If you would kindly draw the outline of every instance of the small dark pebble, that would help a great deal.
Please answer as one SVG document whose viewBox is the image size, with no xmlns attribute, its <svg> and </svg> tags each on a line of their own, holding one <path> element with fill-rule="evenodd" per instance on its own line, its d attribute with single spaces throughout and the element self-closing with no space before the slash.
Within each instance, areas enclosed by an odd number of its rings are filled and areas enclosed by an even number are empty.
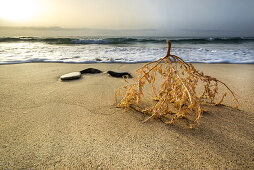
<svg viewBox="0 0 254 170">
<path fill-rule="evenodd" d="M 123 75 L 125 77 L 132 78 L 131 74 L 127 72 L 120 72 L 108 71 L 107 73 L 113 77 L 123 78 Z"/>
<path fill-rule="evenodd" d="M 96 74 L 101 73 L 103 72 L 97 69 L 92 68 L 88 68 L 79 72 L 82 74 Z"/>
</svg>

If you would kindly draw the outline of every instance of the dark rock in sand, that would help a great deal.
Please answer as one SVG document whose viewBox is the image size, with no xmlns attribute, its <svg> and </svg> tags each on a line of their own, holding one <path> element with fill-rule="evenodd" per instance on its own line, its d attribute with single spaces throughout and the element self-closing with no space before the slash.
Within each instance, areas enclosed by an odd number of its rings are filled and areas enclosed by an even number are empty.
<svg viewBox="0 0 254 170">
<path fill-rule="evenodd" d="M 79 72 L 82 74 L 96 74 L 101 73 L 103 72 L 97 69 L 92 68 L 88 68 Z"/>
<path fill-rule="evenodd" d="M 65 74 L 60 77 L 60 79 L 64 81 L 65 80 L 70 80 L 79 79 L 81 77 L 81 73 L 79 72 L 70 72 L 72 73 Z"/>
<path fill-rule="evenodd" d="M 107 73 L 113 77 L 123 78 L 123 75 L 125 77 L 132 78 L 131 74 L 127 72 L 120 72 L 108 71 Z"/>
</svg>

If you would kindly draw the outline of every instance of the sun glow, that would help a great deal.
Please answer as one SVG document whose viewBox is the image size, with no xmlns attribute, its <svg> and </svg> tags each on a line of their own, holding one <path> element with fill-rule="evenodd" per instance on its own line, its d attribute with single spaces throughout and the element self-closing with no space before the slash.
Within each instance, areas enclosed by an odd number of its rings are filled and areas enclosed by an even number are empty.
<svg viewBox="0 0 254 170">
<path fill-rule="evenodd" d="M 0 0 L 0 17 L 11 21 L 22 21 L 31 19 L 35 17 L 38 13 L 40 9 L 39 6 L 38 0 Z"/>
</svg>

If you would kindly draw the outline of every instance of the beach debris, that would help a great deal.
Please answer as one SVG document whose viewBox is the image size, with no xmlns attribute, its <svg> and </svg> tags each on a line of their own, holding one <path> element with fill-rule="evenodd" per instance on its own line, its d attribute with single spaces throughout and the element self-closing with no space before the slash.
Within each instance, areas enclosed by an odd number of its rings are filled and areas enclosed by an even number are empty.
<svg viewBox="0 0 254 170">
<path fill-rule="evenodd" d="M 95 74 L 102 73 L 102 71 L 94 68 L 89 68 L 85 69 L 79 72 L 82 74 Z"/>
<path fill-rule="evenodd" d="M 97 58 L 96 56 L 95 61 L 102 61 L 102 59 L 98 57 Z"/>
<path fill-rule="evenodd" d="M 165 123 L 170 124 L 181 118 L 187 118 L 191 129 L 196 125 L 198 125 L 204 109 L 203 108 L 204 104 L 209 104 L 214 106 L 221 105 L 227 93 L 231 95 L 236 109 L 239 104 L 233 91 L 223 82 L 213 77 L 206 75 L 202 72 L 198 71 L 191 63 L 187 63 L 178 56 L 170 54 L 171 46 L 170 40 L 168 43 L 168 48 L 166 56 L 155 61 L 146 64 L 136 70 L 137 76 L 134 77 L 132 83 L 126 79 L 127 85 L 120 88 L 115 91 L 115 100 L 117 104 L 117 107 L 121 107 L 127 109 L 130 107 L 142 113 L 151 115 L 145 120 L 145 122 L 153 118 L 160 118 Z M 153 101 L 142 100 L 145 94 L 151 96 L 150 92 L 153 93 Z M 118 102 L 118 96 L 122 96 L 120 102 Z M 218 89 L 221 89 L 225 92 L 221 93 Z M 199 94 L 196 92 L 203 92 Z"/>
<path fill-rule="evenodd" d="M 119 72 L 109 71 L 107 72 L 110 76 L 114 77 L 123 78 L 132 78 L 132 75 L 130 73 L 126 72 Z"/>
<path fill-rule="evenodd" d="M 64 81 L 65 80 L 70 80 L 79 79 L 81 77 L 81 73 L 79 72 L 70 72 L 72 73 L 68 73 L 61 76 L 60 79 Z"/>
</svg>

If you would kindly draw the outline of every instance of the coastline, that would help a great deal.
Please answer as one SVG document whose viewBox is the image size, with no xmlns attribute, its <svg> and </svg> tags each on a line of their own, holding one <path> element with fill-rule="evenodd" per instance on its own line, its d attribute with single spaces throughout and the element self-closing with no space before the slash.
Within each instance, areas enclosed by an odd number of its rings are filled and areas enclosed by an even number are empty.
<svg viewBox="0 0 254 170">
<path fill-rule="evenodd" d="M 114 90 L 124 85 L 124 80 L 110 77 L 105 73 L 93 75 L 84 75 L 79 80 L 63 82 L 58 78 L 65 73 L 79 71 L 91 67 L 106 71 L 110 70 L 117 71 L 126 71 L 133 72 L 144 63 L 129 64 L 117 63 L 86 64 L 44 63 L 25 63 L 21 64 L 0 65 L 0 123 L 0 148 L 0 168 L 7 168 L 103 168 L 131 168 L 135 169 L 168 168 L 226 168 L 233 169 L 238 168 L 245 169 L 254 167 L 252 156 L 254 152 L 254 131 L 252 127 L 254 123 L 254 64 L 193 64 L 197 69 L 226 83 L 236 94 L 240 104 L 239 110 L 223 107 L 208 107 L 208 113 L 204 114 L 200 121 L 200 126 L 193 130 L 180 127 L 176 124 L 166 125 L 158 120 L 142 123 L 147 116 L 130 110 L 126 111 L 114 107 Z"/>
</svg>

